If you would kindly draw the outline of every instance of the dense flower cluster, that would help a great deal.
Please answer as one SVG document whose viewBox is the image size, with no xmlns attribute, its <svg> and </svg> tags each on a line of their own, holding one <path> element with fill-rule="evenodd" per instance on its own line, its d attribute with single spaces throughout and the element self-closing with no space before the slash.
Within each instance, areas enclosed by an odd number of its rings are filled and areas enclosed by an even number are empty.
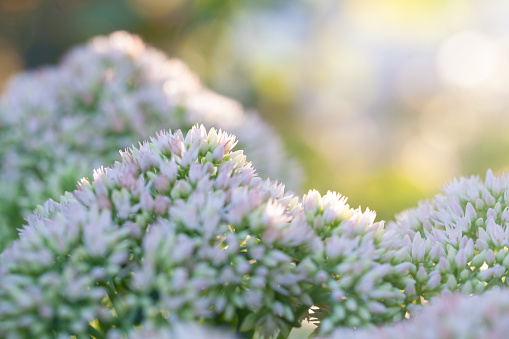
<svg viewBox="0 0 509 339">
<path fill-rule="evenodd" d="M 321 246 L 316 246 L 313 258 L 319 269 L 315 277 L 315 284 L 322 287 L 314 300 L 316 308 L 308 315 L 312 321 L 317 321 L 322 333 L 327 333 L 335 326 L 359 326 L 397 320 L 404 316 L 405 309 L 401 307 L 405 300 L 403 289 L 412 280 L 407 277 L 411 264 L 398 259 L 395 251 L 388 249 L 387 243 L 392 241 L 384 236 L 383 222 L 374 222 L 375 214 L 367 209 L 364 213 L 359 209 L 351 209 L 346 202 L 346 198 L 331 192 L 322 197 L 315 191 L 310 191 L 303 199 L 303 209 L 308 221 L 321 241 Z"/>
<path fill-rule="evenodd" d="M 283 186 L 257 177 L 241 151 L 231 152 L 235 139 L 223 132 L 196 126 L 187 134 L 162 132 L 150 142 L 120 153 L 122 161 L 112 167 L 95 170 L 93 182 L 83 179 L 74 194 L 66 194 L 59 203 L 49 200 L 29 217 L 20 239 L 3 251 L 0 262 L 0 335 L 7 336 L 88 335 L 96 337 L 130 333 L 134 326 L 156 331 L 170 324 L 198 320 L 215 325 L 225 325 L 247 336 L 269 336 L 277 332 L 283 338 L 306 317 L 318 322 L 322 333 L 330 332 L 336 326 L 357 326 L 401 319 L 404 314 L 402 289 L 408 284 L 407 274 L 411 264 L 396 260 L 396 251 L 388 250 L 382 222 L 374 222 L 374 213 L 350 208 L 345 198 L 331 191 L 322 197 L 317 191 L 309 191 L 301 205 L 293 195 L 285 195 Z"/>
<path fill-rule="evenodd" d="M 138 140 L 144 140 L 163 128 L 188 130 L 195 122 L 225 130 L 240 136 L 242 147 L 253 162 L 261 176 L 284 181 L 288 187 L 299 190 L 300 168 L 286 155 L 277 133 L 255 113 L 244 111 L 239 103 L 216 94 L 205 88 L 181 61 L 167 58 L 164 54 L 144 44 L 141 39 L 124 32 L 118 32 L 106 37 L 97 37 L 85 45 L 74 48 L 63 59 L 60 65 L 22 73 L 12 80 L 0 100 L 0 194 L 0 250 L 16 236 L 15 229 L 23 222 L 23 218 L 34 209 L 36 205 L 49 198 L 58 198 L 64 191 L 73 189 L 78 178 L 90 175 L 89 169 L 113 162 L 120 149 L 124 149 Z"/>
<path fill-rule="evenodd" d="M 305 294 L 310 287 L 305 266 L 299 263 L 298 257 L 304 255 L 312 232 L 304 219 L 299 217 L 297 199 L 285 194 L 282 185 L 257 178 L 241 151 L 229 152 L 235 144 L 235 138 L 212 128 L 208 134 L 203 126 L 193 128 L 184 138 L 180 131 L 173 134 L 162 132 L 150 142 L 122 154 L 122 161 L 111 168 L 101 168 L 95 172 L 93 182 L 84 179 L 72 196 L 68 195 L 58 204 L 50 200 L 28 219 L 29 223 L 21 233 L 21 238 L 3 252 L 0 264 L 0 337 L 32 337 L 43 338 L 49 335 L 94 335 L 98 331 L 103 337 L 110 330 L 129 332 L 133 327 L 142 323 L 156 326 L 183 321 L 201 320 L 234 325 L 242 332 L 257 331 L 268 335 L 278 330 L 291 329 L 297 319 L 293 312 L 299 307 L 309 308 L 312 299 Z"/>
<path fill-rule="evenodd" d="M 201 325 L 194 323 L 177 323 L 170 326 L 153 327 L 152 325 L 142 325 L 138 328 L 124 335 L 121 331 L 110 330 L 106 339 L 122 339 L 126 338 L 131 339 L 180 339 L 184 338 L 201 339 L 239 339 L 237 335 L 229 331 Z"/>
<path fill-rule="evenodd" d="M 509 174 L 495 175 L 489 170 L 484 181 L 477 177 L 453 179 L 436 197 L 398 215 L 394 222 L 375 222 L 375 212 L 350 208 L 345 197 L 331 191 L 323 196 L 313 189 L 300 200 L 277 182 L 259 178 L 241 150 L 232 152 L 236 138 L 224 132 L 192 124 L 195 120 L 239 134 L 243 147 L 261 175 L 279 178 L 296 188 L 299 172 L 282 149 L 281 142 L 258 116 L 244 112 L 238 103 L 208 91 L 179 60 L 171 60 L 127 33 L 116 33 L 71 50 L 60 66 L 23 74 L 12 80 L 0 104 L 0 249 L 9 244 L 23 215 L 38 202 L 47 201 L 28 216 L 19 239 L 0 253 L 0 337 L 11 338 L 105 338 L 214 337 L 285 337 L 306 318 L 316 324 L 321 335 L 333 333 L 333 338 L 451 338 L 503 337 L 509 329 L 503 318 L 509 315 L 509 293 L 506 289 L 509 272 Z M 145 139 L 165 125 L 185 131 L 164 132 L 124 152 L 114 166 L 96 169 L 93 180 L 82 179 L 74 193 L 65 193 L 58 203 L 46 197 L 58 197 L 92 166 L 111 163 L 115 153 L 137 139 Z"/>
<path fill-rule="evenodd" d="M 494 175 L 489 169 L 484 183 L 478 176 L 456 179 L 444 187 L 443 194 L 438 194 L 433 200 L 421 202 L 417 208 L 406 211 L 397 216 L 396 221 L 388 224 L 386 232 L 394 241 L 396 248 L 401 248 L 401 255 L 412 264 L 411 275 L 416 283 L 408 286 L 405 291 L 410 298 L 418 302 L 429 298 L 445 290 L 452 291 L 459 290 L 465 294 L 480 293 L 494 286 L 505 286 L 509 267 L 509 255 L 507 251 L 509 244 L 509 176 L 505 174 Z"/>
<path fill-rule="evenodd" d="M 418 334 L 422 338 L 464 336 L 463 328 L 475 328 L 474 335 L 497 335 L 506 329 L 501 317 L 509 311 L 509 293 L 492 287 L 505 286 L 507 271 L 509 178 L 507 174 L 495 176 L 488 170 L 485 182 L 476 177 L 456 179 L 444 188 L 444 193 L 400 215 L 385 227 L 370 210 L 352 209 L 341 195 L 330 191 L 324 196 L 313 190 L 304 196 L 301 203 L 278 183 L 260 179 L 241 151 L 231 152 L 236 143 L 232 135 L 195 126 L 185 136 L 180 132 L 161 132 L 149 142 L 121 153 L 121 161 L 108 168 L 100 168 L 94 172 L 94 180 L 83 179 L 74 193 L 66 193 L 58 204 L 50 199 L 29 216 L 19 239 L 1 253 L 0 260 L 0 336 L 8 338 L 90 336 L 97 338 L 178 337 L 181 330 L 206 338 L 208 330 L 196 325 L 182 325 L 194 321 L 224 328 L 217 336 L 267 337 L 277 334 L 284 339 L 305 318 L 315 322 L 321 334 L 333 333 L 334 338 L 394 337 Z M 457 315 L 446 313 L 458 309 L 465 325 L 457 326 Z M 494 311 L 502 315 L 491 319 Z M 412 319 L 403 320 L 408 311 Z M 461 291 L 463 296 L 450 294 Z M 472 293 L 482 295 L 467 298 Z"/>
<path fill-rule="evenodd" d="M 472 339 L 484 338 L 497 339 L 507 338 L 509 331 L 509 291 L 497 288 L 480 295 L 467 296 L 463 294 L 453 294 L 447 293 L 439 297 L 433 298 L 429 304 L 415 312 L 411 319 L 373 329 L 338 329 L 329 339 L 404 339 L 408 338 L 423 339 L 447 339 L 451 338 Z"/>
</svg>

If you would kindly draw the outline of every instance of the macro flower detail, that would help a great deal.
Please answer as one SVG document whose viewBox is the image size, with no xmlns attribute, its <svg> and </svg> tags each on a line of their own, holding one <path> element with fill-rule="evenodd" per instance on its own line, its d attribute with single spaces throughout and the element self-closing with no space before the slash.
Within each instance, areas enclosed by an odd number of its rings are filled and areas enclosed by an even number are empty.
<svg viewBox="0 0 509 339">
<path fill-rule="evenodd" d="M 399 322 L 371 329 L 338 329 L 328 338 L 333 339 L 369 339 L 373 338 L 384 339 L 414 338 L 423 339 L 435 339 L 458 338 L 472 339 L 481 338 L 506 338 L 509 330 L 507 319 L 509 315 L 509 292 L 502 288 L 496 288 L 480 295 L 467 296 L 463 294 L 454 294 L 448 293 L 432 298 L 429 304 L 418 309 L 412 317 Z"/>
<path fill-rule="evenodd" d="M 509 182 L 508 175 L 504 173 L 495 175 L 488 169 L 484 183 L 478 176 L 455 179 L 443 188 L 443 193 L 438 195 L 432 200 L 419 203 L 417 208 L 405 211 L 398 215 L 395 222 L 388 223 L 387 234 L 394 239 L 395 248 L 400 248 L 407 261 L 412 263 L 411 276 L 416 282 L 410 289 L 412 293 L 409 298 L 419 303 L 445 290 L 454 292 L 458 290 L 466 294 L 480 293 L 496 286 L 506 286 L 505 281 L 509 267 L 509 257 L 506 249 L 509 244 L 508 232 L 509 210 Z"/>
<path fill-rule="evenodd" d="M 185 136 L 180 132 L 161 132 L 150 141 L 121 153 L 121 161 L 110 167 L 96 170 L 92 181 L 83 179 L 74 193 L 63 196 L 60 203 L 49 200 L 30 216 L 19 240 L 2 252 L 0 263 L 0 337 L 15 337 L 92 336 L 99 339 L 114 333 L 124 335 L 141 325 L 156 329 L 186 321 L 198 320 L 213 325 L 222 325 L 246 334 L 268 336 L 274 333 L 287 333 L 298 324 L 299 315 L 311 306 L 312 300 L 308 294 L 313 285 L 300 258 L 310 252 L 313 232 L 302 215 L 298 198 L 285 194 L 283 185 L 258 178 L 241 151 L 230 151 L 236 142 L 234 137 L 223 132 L 195 126 Z"/>
<path fill-rule="evenodd" d="M 311 321 L 317 322 L 320 333 L 328 333 L 336 326 L 355 327 L 402 319 L 405 309 L 401 307 L 406 297 L 401 291 L 413 280 L 407 276 L 411 264 L 397 258 L 395 251 L 388 249 L 385 243 L 392 241 L 384 236 L 383 222 L 374 222 L 375 213 L 368 210 L 352 209 L 346 202 L 346 197 L 330 191 L 323 198 L 315 191 L 310 191 L 303 199 L 303 208 L 308 221 L 320 239 L 314 245 L 314 251 L 311 257 L 318 268 L 315 278 L 315 283 L 319 289 L 315 291 L 315 307 L 308 316 Z"/>
<path fill-rule="evenodd" d="M 252 160 L 261 176 L 284 181 L 289 188 L 299 190 L 301 171 L 295 160 L 288 156 L 276 131 L 255 113 L 245 111 L 239 103 L 206 89 L 184 63 L 175 59 L 169 59 L 161 52 L 144 44 L 140 38 L 124 32 L 116 32 L 107 37 L 101 36 L 71 50 L 58 65 L 21 73 L 11 80 L 0 99 L 0 187 L 0 250 L 17 237 L 16 229 L 36 206 L 49 198 L 58 199 L 63 192 L 73 190 L 77 179 L 90 176 L 90 169 L 113 162 L 120 149 L 124 149 L 137 140 L 144 140 L 163 128 L 189 130 L 196 122 L 211 127 L 221 128 L 239 136 L 242 141 L 242 148 Z"/>
</svg>

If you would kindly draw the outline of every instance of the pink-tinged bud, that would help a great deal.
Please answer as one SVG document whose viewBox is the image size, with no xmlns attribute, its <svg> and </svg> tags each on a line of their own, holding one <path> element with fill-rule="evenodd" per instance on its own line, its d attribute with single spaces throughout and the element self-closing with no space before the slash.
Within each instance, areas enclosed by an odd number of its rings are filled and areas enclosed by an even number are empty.
<svg viewBox="0 0 509 339">
<path fill-rule="evenodd" d="M 474 243 L 472 238 L 469 238 L 464 248 L 465 254 L 467 258 L 467 260 L 471 260 L 474 254 Z"/>
<path fill-rule="evenodd" d="M 452 211 L 458 216 L 460 217 L 464 216 L 464 214 L 463 210 L 460 205 L 457 201 L 452 201 L 451 204 Z"/>
<path fill-rule="evenodd" d="M 324 210 L 323 215 L 323 219 L 325 223 L 325 224 L 330 225 L 335 222 L 338 217 L 338 214 L 339 210 L 329 205 Z"/>
<path fill-rule="evenodd" d="M 102 194 L 97 197 L 97 202 L 99 209 L 105 210 L 104 209 L 110 210 L 112 208 L 112 204 L 110 200 L 106 195 Z"/>
<path fill-rule="evenodd" d="M 414 238 L 412 244 L 412 258 L 417 261 L 422 261 L 424 257 L 425 253 L 425 242 L 421 237 L 420 233 L 417 233 Z"/>
<path fill-rule="evenodd" d="M 433 231 L 433 235 L 437 241 L 444 245 L 449 243 L 449 238 L 448 240 L 447 236 L 444 231 L 434 228 Z"/>
<path fill-rule="evenodd" d="M 188 182 L 183 180 L 179 180 L 172 190 L 171 193 L 171 197 L 174 199 L 184 198 L 188 196 L 191 192 L 192 191 L 192 187 Z"/>
<path fill-rule="evenodd" d="M 490 194 L 488 192 L 484 198 L 485 201 L 488 206 L 494 206 L 496 202 L 495 198 Z"/>
<path fill-rule="evenodd" d="M 378 314 L 376 313 L 382 313 L 386 312 L 387 309 L 386 306 L 379 302 L 375 301 L 372 301 L 367 304 L 367 306 L 368 310 L 372 313 Z"/>
<path fill-rule="evenodd" d="M 419 268 L 417 272 L 416 277 L 417 281 L 421 283 L 426 283 L 424 282 L 428 279 L 428 275 L 425 268 L 424 269 L 423 264 L 419 264 Z"/>
<path fill-rule="evenodd" d="M 210 149 L 214 149 L 217 147 L 218 143 L 218 135 L 216 129 L 212 128 L 211 128 L 207 136 L 207 139 Z"/>
<path fill-rule="evenodd" d="M 438 261 L 441 255 L 441 249 L 442 251 L 440 244 L 439 245 L 438 243 L 433 246 L 428 255 L 428 257 L 431 261 L 435 262 Z"/>
<path fill-rule="evenodd" d="M 488 169 L 486 173 L 485 184 L 487 187 L 492 188 L 494 183 L 494 175 L 491 169 Z"/>
<path fill-rule="evenodd" d="M 442 257 L 441 257 L 439 261 L 439 269 L 441 273 L 445 273 L 449 271 L 450 271 L 450 264 L 448 260 L 446 258 Z"/>
<path fill-rule="evenodd" d="M 497 202 L 494 207 L 494 210 L 498 216 L 502 211 L 502 206 L 500 202 Z"/>
<path fill-rule="evenodd" d="M 465 214 L 468 219 L 473 221 L 477 219 L 477 213 L 474 208 L 470 202 L 468 202 L 465 209 Z"/>
<path fill-rule="evenodd" d="M 319 270 L 315 276 L 315 278 L 319 283 L 323 283 L 326 282 L 329 277 L 328 273 L 322 270 Z"/>
<path fill-rule="evenodd" d="M 312 213 L 321 212 L 322 208 L 323 208 L 321 198 L 319 192 L 316 190 L 311 190 L 306 194 L 304 195 L 303 200 L 303 206 L 306 213 Z"/>
<path fill-rule="evenodd" d="M 152 211 L 152 210 L 154 206 L 154 201 L 150 193 L 148 192 L 143 192 L 140 198 L 140 204 L 142 209 L 146 211 Z"/>
<path fill-rule="evenodd" d="M 219 162 L 224 158 L 225 154 L 225 149 L 224 147 L 220 145 L 213 151 L 212 156 L 212 157 L 215 162 Z"/>
<path fill-rule="evenodd" d="M 485 208 L 485 204 L 484 201 L 478 198 L 475 203 L 476 205 L 476 209 L 479 210 L 483 210 Z"/>
<path fill-rule="evenodd" d="M 174 159 L 171 160 L 167 162 L 162 162 L 160 166 L 161 174 L 165 175 L 168 179 L 171 183 L 172 182 L 176 179 L 178 171 L 178 168 L 176 163 Z"/>
<path fill-rule="evenodd" d="M 165 193 L 169 190 L 170 186 L 170 182 L 168 178 L 164 175 L 160 174 L 162 175 L 158 175 L 153 181 L 154 186 L 157 191 L 161 193 Z"/>
<path fill-rule="evenodd" d="M 409 296 L 412 296 L 416 294 L 415 284 L 407 284 L 404 289 L 405 294 Z"/>
<path fill-rule="evenodd" d="M 505 244 L 506 235 L 504 229 L 493 220 L 495 219 L 489 218 L 486 223 L 486 232 L 489 236 L 495 247 L 497 247 L 502 244 Z"/>
<path fill-rule="evenodd" d="M 433 290 L 437 288 L 440 284 L 441 282 L 441 277 L 442 279 L 440 272 L 436 271 L 433 271 L 430 275 L 429 279 L 426 286 L 427 286 L 428 289 Z"/>
<path fill-rule="evenodd" d="M 490 218 L 493 219 L 497 219 L 497 215 L 496 211 L 492 208 L 489 208 L 486 214 L 487 219 L 489 220 Z"/>
<path fill-rule="evenodd" d="M 411 263 L 409 262 L 404 262 L 394 267 L 394 273 L 398 275 L 406 275 L 408 272 L 411 266 Z"/>
<path fill-rule="evenodd" d="M 488 249 L 485 256 L 485 260 L 488 265 L 491 266 L 495 263 L 495 255 L 492 249 Z"/>
<path fill-rule="evenodd" d="M 186 149 L 186 147 L 183 141 L 176 135 L 171 135 L 170 138 L 169 142 L 169 146 L 171 153 L 179 157 L 182 157 Z"/>
<path fill-rule="evenodd" d="M 345 295 L 345 292 L 343 290 L 339 289 L 336 289 L 331 292 L 331 297 L 335 302 L 339 302 L 344 299 Z"/>
<path fill-rule="evenodd" d="M 486 254 L 486 249 L 483 249 L 481 252 L 474 256 L 470 264 L 476 268 L 480 268 L 484 263 Z"/>
<path fill-rule="evenodd" d="M 96 195 L 108 195 L 109 192 L 107 187 L 103 181 L 103 177 L 99 178 L 94 182 L 94 187 Z"/>
<path fill-rule="evenodd" d="M 481 251 L 489 249 L 489 245 L 488 244 L 485 240 L 478 238 L 476 241 L 476 245 L 479 251 Z"/>
<path fill-rule="evenodd" d="M 481 271 L 477 274 L 477 278 L 482 281 L 487 281 L 492 278 L 493 274 L 493 268 L 488 268 L 486 269 Z"/>
<path fill-rule="evenodd" d="M 448 274 L 447 281 L 445 285 L 446 288 L 450 291 L 454 291 L 457 289 L 458 285 L 456 278 L 453 274 Z"/>
<path fill-rule="evenodd" d="M 154 201 L 154 213 L 161 216 L 167 213 L 169 208 L 170 203 L 170 199 L 166 196 L 157 195 Z"/>
<path fill-rule="evenodd" d="M 469 295 L 473 293 L 473 288 L 471 280 L 469 280 L 464 284 L 460 285 L 460 289 L 463 294 L 465 295 Z"/>
<path fill-rule="evenodd" d="M 487 243 L 489 243 L 491 240 L 489 235 L 483 228 L 479 228 L 478 230 L 479 238 L 477 239 L 480 239 L 486 242 Z"/>
<path fill-rule="evenodd" d="M 498 264 L 497 264 L 492 268 L 493 270 L 493 276 L 497 278 L 500 278 L 505 275 L 507 269 L 505 267 Z"/>
<path fill-rule="evenodd" d="M 202 176 L 202 165 L 200 164 L 192 164 L 189 170 L 189 181 L 193 184 L 195 184 Z"/>
<path fill-rule="evenodd" d="M 219 147 L 223 147 L 224 153 L 225 154 L 229 153 L 233 147 L 237 144 L 234 137 L 232 136 L 228 136 L 225 132 L 224 134 L 227 139 L 226 141 L 223 145 L 217 146 Z"/>
<path fill-rule="evenodd" d="M 410 249 L 412 248 L 412 242 L 409 235 L 407 234 L 405 234 L 403 238 L 403 247 L 406 247 Z"/>
<path fill-rule="evenodd" d="M 455 258 L 455 262 L 458 269 L 459 269 L 463 267 L 467 264 L 467 257 L 464 250 L 462 249 L 460 249 L 457 253 Z"/>
</svg>

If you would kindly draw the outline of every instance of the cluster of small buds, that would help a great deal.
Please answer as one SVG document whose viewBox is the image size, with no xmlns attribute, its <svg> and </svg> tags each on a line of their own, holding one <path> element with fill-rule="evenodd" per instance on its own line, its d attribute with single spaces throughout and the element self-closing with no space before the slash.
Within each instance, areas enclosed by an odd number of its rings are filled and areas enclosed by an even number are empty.
<svg viewBox="0 0 509 339">
<path fill-rule="evenodd" d="M 126 334 L 114 329 L 110 330 L 106 335 L 106 339 L 162 339 L 180 339 L 184 338 L 201 339 L 241 339 L 232 332 L 227 330 L 210 327 L 195 323 L 178 323 L 172 325 L 156 327 L 150 324 L 143 324 L 138 328 Z"/>
<path fill-rule="evenodd" d="M 119 149 L 124 149 L 137 140 L 144 140 L 163 128 L 187 130 L 196 123 L 221 128 L 239 136 L 242 141 L 242 148 L 252 160 L 261 176 L 284 181 L 288 188 L 298 190 L 301 179 L 300 167 L 286 154 L 281 140 L 275 130 L 254 113 L 245 111 L 240 104 L 206 89 L 182 61 L 167 58 L 164 54 L 144 44 L 140 38 L 124 32 L 116 32 L 107 37 L 96 37 L 87 44 L 74 48 L 63 59 L 60 65 L 23 73 L 13 78 L 0 99 L 0 187 L 0 250 L 16 237 L 16 229 L 37 204 L 49 198 L 57 199 L 62 192 L 74 189 L 76 181 L 81 177 L 90 175 L 89 170 L 102 164 L 112 163 Z"/>
<path fill-rule="evenodd" d="M 320 333 L 328 333 L 336 326 L 356 327 L 366 325 L 398 320 L 404 316 L 404 310 L 401 306 L 405 300 L 405 295 L 400 291 L 409 283 L 408 272 L 411 264 L 397 259 L 394 251 L 386 250 L 386 242 L 391 241 L 384 236 L 383 223 L 374 221 L 376 214 L 368 210 L 352 209 L 346 202 L 346 198 L 329 191 L 323 198 L 315 191 L 310 191 L 303 199 L 304 212 L 309 223 L 317 235 L 319 243 L 314 245 L 312 260 L 318 267 L 315 277 L 315 282 L 318 287 L 315 308 L 308 316 L 311 321 L 318 321 Z"/>
<path fill-rule="evenodd" d="M 65 195 L 59 204 L 49 200 L 28 218 L 28 223 L 21 232 L 20 238 L 2 252 L 0 259 L 0 337 L 10 338 L 70 336 L 102 338 L 113 328 L 118 335 L 125 335 L 145 322 L 156 328 L 187 321 L 197 320 L 214 325 L 226 325 L 249 336 L 254 334 L 267 337 L 275 333 L 285 336 L 297 325 L 300 317 L 314 303 L 309 293 L 313 287 L 304 258 L 312 252 L 313 235 L 296 197 L 285 195 L 283 186 L 257 177 L 241 151 L 230 152 L 236 142 L 234 137 L 212 129 L 207 133 L 204 127 L 195 126 L 187 134 L 162 132 L 148 142 L 121 154 L 121 160 L 112 167 L 96 169 L 92 183 L 84 178 L 74 193 Z"/>
<path fill-rule="evenodd" d="M 509 176 L 505 174 L 493 175 L 492 171 L 488 170 L 485 182 L 476 176 L 456 179 L 444 187 L 443 192 L 430 201 L 421 202 L 418 207 L 401 213 L 394 222 L 388 223 L 386 232 L 393 240 L 393 248 L 399 249 L 399 255 L 412 264 L 410 276 L 415 280 L 414 284 L 406 286 L 405 291 L 409 300 L 418 303 L 444 291 L 460 291 L 465 294 L 480 293 L 495 286 L 505 286 L 509 267 L 509 255 L 507 251 L 509 244 Z"/>
<path fill-rule="evenodd" d="M 430 303 L 417 309 L 411 319 L 371 329 L 348 329 L 344 328 L 336 330 L 330 339 L 404 339 L 408 338 L 427 339 L 447 339 L 451 338 L 474 339 L 480 338 L 501 339 L 506 338 L 509 331 L 509 292 L 504 288 L 496 288 L 479 295 L 467 296 L 463 294 L 444 293 L 431 299 Z"/>
</svg>

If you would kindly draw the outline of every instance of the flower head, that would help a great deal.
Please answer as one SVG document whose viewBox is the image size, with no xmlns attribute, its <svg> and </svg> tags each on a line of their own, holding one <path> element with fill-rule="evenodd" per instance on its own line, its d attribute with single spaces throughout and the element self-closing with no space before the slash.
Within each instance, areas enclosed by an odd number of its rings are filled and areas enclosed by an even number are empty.
<svg viewBox="0 0 509 339">
<path fill-rule="evenodd" d="M 415 316 L 410 319 L 372 329 L 337 329 L 329 339 L 360 339 L 377 338 L 381 339 L 418 338 L 426 339 L 431 338 L 435 339 L 460 338 L 472 339 L 477 338 L 505 338 L 509 330 L 507 319 L 509 315 L 509 291 L 497 288 L 480 295 L 467 296 L 463 294 L 456 294 L 446 293 L 432 299 L 430 303 L 420 308 L 415 312 Z"/>
<path fill-rule="evenodd" d="M 276 132 L 256 114 L 244 111 L 240 104 L 206 89 L 181 61 L 167 58 L 163 53 L 144 44 L 140 38 L 124 32 L 117 32 L 105 37 L 96 37 L 87 44 L 76 47 L 67 54 L 59 65 L 22 73 L 13 78 L 0 99 L 0 187 L 0 250 L 16 237 L 16 229 L 37 204 L 49 198 L 57 199 L 64 191 L 73 190 L 78 179 L 90 175 L 89 169 L 113 162 L 119 149 L 124 149 L 135 141 L 146 139 L 162 128 L 189 130 L 195 123 L 221 128 L 239 136 L 243 142 L 242 147 L 256 166 L 261 176 L 285 181 L 288 186 L 298 190 L 300 180 L 299 167 L 286 153 Z"/>
<path fill-rule="evenodd" d="M 495 176 L 489 169 L 485 181 L 476 176 L 454 180 L 443 188 L 443 193 L 436 196 L 433 200 L 420 203 L 418 207 L 401 213 L 394 222 L 388 223 L 387 232 L 394 240 L 393 248 L 399 248 L 405 258 L 412 266 L 410 273 L 415 282 L 410 289 L 415 300 L 427 299 L 445 290 L 454 292 L 458 290 L 468 294 L 482 292 L 494 286 L 504 286 L 509 267 L 509 257 L 507 250 L 509 243 L 507 221 L 509 221 L 509 176 L 503 173 Z"/>
<path fill-rule="evenodd" d="M 267 336 L 278 331 L 289 331 L 298 319 L 298 310 L 310 308 L 312 300 L 308 294 L 313 283 L 305 273 L 301 259 L 311 252 L 312 231 L 301 214 L 298 199 L 284 193 L 283 187 L 275 182 L 261 180 L 240 151 L 230 151 L 236 142 L 234 137 L 223 132 L 196 126 L 185 135 L 163 131 L 150 141 L 121 153 L 121 161 L 110 167 L 96 170 L 92 181 L 84 179 L 73 194 L 67 194 L 59 204 L 49 200 L 28 218 L 28 223 L 21 232 L 21 237 L 2 253 L 0 263 L 0 335 L 4 337 L 17 336 L 45 337 L 52 333 L 56 335 L 94 335 L 98 331 L 104 336 L 110 332 L 124 334 L 141 325 L 156 328 L 186 321 L 200 320 L 215 325 L 226 324 L 243 332 L 254 331 Z"/>
</svg>

